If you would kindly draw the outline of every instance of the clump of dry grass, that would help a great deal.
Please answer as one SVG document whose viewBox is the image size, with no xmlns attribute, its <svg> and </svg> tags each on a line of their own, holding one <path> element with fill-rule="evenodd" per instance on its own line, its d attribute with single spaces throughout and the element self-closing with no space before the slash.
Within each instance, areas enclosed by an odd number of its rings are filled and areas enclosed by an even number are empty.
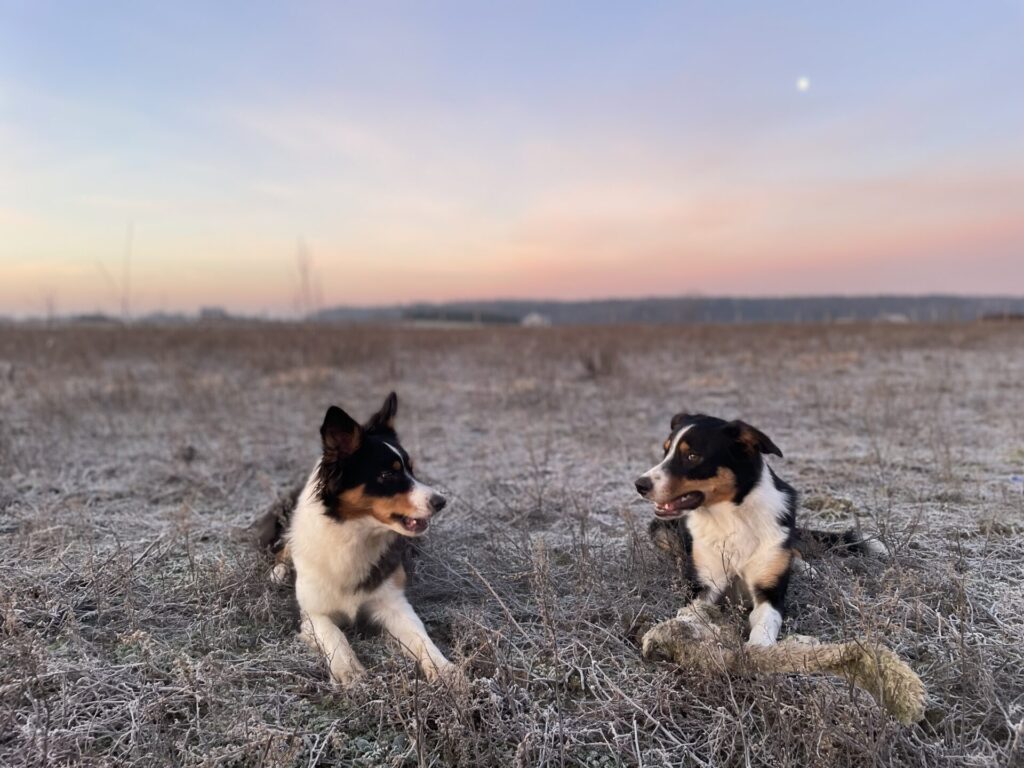
<svg viewBox="0 0 1024 768">
<path fill-rule="evenodd" d="M 970 327 L 954 345 L 940 328 L 755 329 L 563 329 L 454 332 L 275 328 L 226 328 L 212 338 L 197 330 L 0 330 L 0 353 L 15 373 L 0 380 L 9 461 L 0 479 L 0 765 L 238 765 L 1007 765 L 1020 750 L 1024 676 L 1019 638 L 1024 627 L 1024 546 L 1013 532 L 1023 513 L 1019 491 L 1002 478 L 1016 471 L 1014 417 L 989 418 L 1023 411 L 1019 389 L 1007 388 L 1022 341 Z M 863 635 L 881 639 L 921 675 L 930 691 L 923 723 L 905 729 L 839 679 L 798 675 L 736 676 L 643 661 L 638 645 L 642 628 L 676 613 L 680 584 L 675 565 L 650 546 L 628 487 L 673 411 L 689 407 L 750 417 L 784 446 L 788 461 L 778 469 L 812 500 L 801 516 L 838 526 L 848 516 L 880 529 L 895 553 L 889 563 L 853 558 L 818 561 L 815 575 L 795 577 L 786 631 L 835 642 Z M 322 410 L 329 401 L 367 410 L 392 386 L 403 396 L 399 430 L 427 479 L 445 486 L 454 500 L 426 541 L 410 596 L 435 637 L 465 669 L 472 682 L 452 689 L 426 684 L 376 637 L 353 639 L 371 674 L 357 688 L 335 691 L 316 657 L 294 642 L 294 600 L 264 579 L 268 564 L 241 533 L 244 526 L 310 467 Z M 622 368 L 597 381 L 580 377 L 575 351 L 591 343 L 620 345 Z M 958 428 L 960 462 L 935 461 L 934 409 Z M 962 402 L 929 373 L 948 368 L 971 373 L 972 398 Z M 888 421 L 865 432 L 877 393 L 889 396 Z M 744 614 L 727 607 L 723 619 L 739 632 Z M 795 377 L 811 375 L 815 391 L 794 386 Z M 458 375 L 433 376 L 439 358 Z"/>
<path fill-rule="evenodd" d="M 580 361 L 585 377 L 592 380 L 611 376 L 619 369 L 620 363 L 617 350 L 607 345 L 591 347 L 580 353 Z"/>
</svg>

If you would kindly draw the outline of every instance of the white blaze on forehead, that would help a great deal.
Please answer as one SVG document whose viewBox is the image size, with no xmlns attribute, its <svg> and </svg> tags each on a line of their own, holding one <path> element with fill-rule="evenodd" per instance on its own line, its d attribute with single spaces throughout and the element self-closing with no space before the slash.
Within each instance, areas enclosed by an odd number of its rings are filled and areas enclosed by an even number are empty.
<svg viewBox="0 0 1024 768">
<path fill-rule="evenodd" d="M 391 451 L 395 453 L 402 465 L 403 469 L 405 468 L 405 463 L 404 459 L 399 451 L 393 446 L 385 441 L 382 441 L 384 445 L 388 447 Z"/>
<path fill-rule="evenodd" d="M 693 425 L 687 425 L 679 430 L 671 439 L 671 444 L 662 461 L 657 464 L 644 475 L 653 477 L 660 475 L 660 471 L 664 468 L 678 449 L 679 442 L 683 436 Z"/>
<path fill-rule="evenodd" d="M 665 458 L 659 463 L 658 467 L 664 465 L 671 460 L 671 458 L 678 449 L 681 439 L 692 426 L 693 425 L 687 425 L 679 430 L 672 439 L 669 449 L 666 453 Z"/>
<path fill-rule="evenodd" d="M 435 489 L 430 486 L 423 483 L 417 479 L 413 478 L 413 487 L 409 492 L 409 496 L 413 505 L 421 512 L 428 513 L 431 511 L 430 504 L 430 498 L 436 493 Z M 400 452 L 393 446 L 385 441 L 382 441 L 399 459 L 402 464 L 403 469 L 406 470 L 405 461 Z"/>
<path fill-rule="evenodd" d="M 679 443 L 682 437 L 691 429 L 692 425 L 687 425 L 678 432 L 673 439 L 668 454 L 669 455 L 675 452 L 678 448 Z"/>
</svg>

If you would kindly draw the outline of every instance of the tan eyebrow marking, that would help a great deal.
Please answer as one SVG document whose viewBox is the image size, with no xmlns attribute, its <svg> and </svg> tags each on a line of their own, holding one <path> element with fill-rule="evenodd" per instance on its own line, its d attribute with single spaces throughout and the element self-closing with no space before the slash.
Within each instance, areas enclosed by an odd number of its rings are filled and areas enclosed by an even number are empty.
<svg viewBox="0 0 1024 768">
<path fill-rule="evenodd" d="M 392 466 L 393 470 L 397 471 L 401 469 L 401 462 L 397 461 L 395 461 Z"/>
<path fill-rule="evenodd" d="M 395 469 L 399 469 L 405 465 L 404 459 L 401 454 L 396 448 L 386 441 L 382 441 L 384 445 L 388 447 L 395 455 L 398 459 L 398 465 Z"/>
</svg>

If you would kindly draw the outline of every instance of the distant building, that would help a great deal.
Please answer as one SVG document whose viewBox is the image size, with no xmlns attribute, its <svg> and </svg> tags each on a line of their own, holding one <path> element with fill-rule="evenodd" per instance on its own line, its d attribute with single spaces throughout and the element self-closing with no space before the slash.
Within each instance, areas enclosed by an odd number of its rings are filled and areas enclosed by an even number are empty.
<svg viewBox="0 0 1024 768">
<path fill-rule="evenodd" d="M 895 324 L 905 324 L 910 322 L 910 318 L 906 314 L 900 313 L 891 313 L 881 313 L 876 317 L 877 322 Z"/>
<path fill-rule="evenodd" d="M 524 327 L 548 327 L 552 325 L 550 318 L 538 312 L 531 312 L 523 317 L 519 324 Z"/>
</svg>

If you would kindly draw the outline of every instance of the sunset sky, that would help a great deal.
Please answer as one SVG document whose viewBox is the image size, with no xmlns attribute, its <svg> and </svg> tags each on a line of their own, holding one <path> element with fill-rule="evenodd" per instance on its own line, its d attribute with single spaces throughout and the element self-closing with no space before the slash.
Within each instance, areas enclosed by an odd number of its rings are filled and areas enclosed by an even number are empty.
<svg viewBox="0 0 1024 768">
<path fill-rule="evenodd" d="M 662 295 L 786 295 L 824 293 L 917 293 L 1024 294 L 1024 0 L 964 2 L 742 3 L 570 2 L 459 3 L 63 2 L 0 0 L 0 314 L 118 310 L 127 230 L 134 231 L 130 285 L 132 311 L 187 310 L 214 303 L 239 311 L 286 315 L 297 311 L 297 244 L 305 242 L 321 305 L 518 297 L 567 298 Z"/>
</svg>

